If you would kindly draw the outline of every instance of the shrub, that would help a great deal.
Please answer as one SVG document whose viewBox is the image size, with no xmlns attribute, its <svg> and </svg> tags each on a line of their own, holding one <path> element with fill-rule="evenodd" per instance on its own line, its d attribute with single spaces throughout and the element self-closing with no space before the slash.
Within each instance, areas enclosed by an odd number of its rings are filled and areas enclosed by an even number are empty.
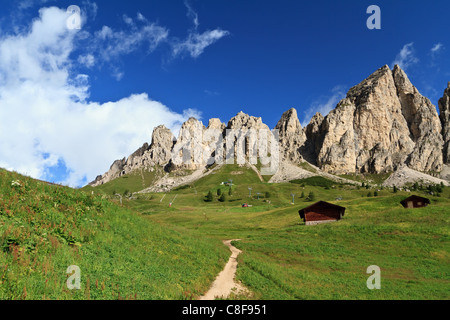
<svg viewBox="0 0 450 320">
<path fill-rule="evenodd" d="M 265 192 L 265 198 L 270 198 L 271 196 L 270 192 Z"/>
<path fill-rule="evenodd" d="M 212 202 L 213 200 L 213 195 L 211 191 L 210 190 L 206 196 L 205 201 L 208 202 Z"/>
<path fill-rule="evenodd" d="M 222 193 L 219 199 L 220 202 L 225 202 L 226 201 L 226 197 L 224 193 Z"/>
<path fill-rule="evenodd" d="M 222 192 L 220 188 L 218 189 L 217 190 L 217 196 L 221 196 Z"/>
</svg>

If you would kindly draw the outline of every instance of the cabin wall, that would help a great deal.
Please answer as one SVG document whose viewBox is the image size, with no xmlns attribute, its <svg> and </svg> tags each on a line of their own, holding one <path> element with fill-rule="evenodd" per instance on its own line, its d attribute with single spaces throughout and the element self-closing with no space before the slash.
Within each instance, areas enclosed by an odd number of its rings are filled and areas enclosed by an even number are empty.
<svg viewBox="0 0 450 320">
<path fill-rule="evenodd" d="M 318 210 L 313 211 L 305 213 L 306 222 L 307 221 L 319 221 L 334 220 L 338 220 L 342 217 L 341 216 L 340 212 L 332 209 L 327 208 L 325 209 L 321 209 L 319 213 Z"/>
</svg>

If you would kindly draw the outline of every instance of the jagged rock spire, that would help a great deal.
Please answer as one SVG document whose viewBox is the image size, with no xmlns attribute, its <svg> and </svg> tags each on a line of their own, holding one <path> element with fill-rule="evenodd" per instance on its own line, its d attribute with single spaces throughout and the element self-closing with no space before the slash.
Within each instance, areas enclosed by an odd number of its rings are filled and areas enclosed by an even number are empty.
<svg viewBox="0 0 450 320">
<path fill-rule="evenodd" d="M 440 118 L 442 127 L 442 134 L 444 142 L 443 153 L 443 157 L 444 163 L 449 164 L 450 162 L 450 82 L 448 82 L 448 85 L 444 92 L 443 96 L 438 102 L 440 114 Z"/>
<path fill-rule="evenodd" d="M 306 137 L 303 131 L 297 115 L 297 112 L 295 108 L 291 108 L 282 114 L 281 118 L 274 129 L 278 130 L 279 136 L 280 150 L 282 158 L 295 162 L 299 162 L 302 158 L 300 154 L 300 147 L 305 143 Z"/>
</svg>

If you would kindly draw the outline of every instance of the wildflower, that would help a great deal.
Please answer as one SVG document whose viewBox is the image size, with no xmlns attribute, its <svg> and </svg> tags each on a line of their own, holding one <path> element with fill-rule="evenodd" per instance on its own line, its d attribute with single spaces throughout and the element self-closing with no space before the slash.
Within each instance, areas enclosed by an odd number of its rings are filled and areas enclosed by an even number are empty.
<svg viewBox="0 0 450 320">
<path fill-rule="evenodd" d="M 19 180 L 14 180 L 13 182 L 12 180 L 11 186 L 22 186 Z"/>
</svg>

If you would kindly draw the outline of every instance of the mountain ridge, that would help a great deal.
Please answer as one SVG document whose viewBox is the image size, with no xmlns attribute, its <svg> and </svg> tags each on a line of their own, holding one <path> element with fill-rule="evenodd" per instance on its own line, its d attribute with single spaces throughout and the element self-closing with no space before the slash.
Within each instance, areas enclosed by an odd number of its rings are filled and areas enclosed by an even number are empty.
<svg viewBox="0 0 450 320">
<path fill-rule="evenodd" d="M 127 158 L 114 161 L 109 170 L 88 184 L 95 187 L 138 169 L 153 170 L 157 167 L 163 167 L 167 173 L 178 170 L 188 170 L 192 171 L 205 170 L 215 163 L 228 163 L 241 160 L 240 164 L 255 165 L 268 148 L 277 146 L 277 153 L 270 149 L 267 154 L 271 154 L 272 163 L 276 154 L 277 168 L 273 175 L 288 163 L 296 165 L 307 162 L 316 167 L 325 174 L 340 175 L 374 173 L 390 173 L 406 167 L 419 172 L 435 176 L 442 171 L 447 170 L 450 159 L 450 81 L 439 103 L 440 116 L 429 99 L 422 95 L 410 81 L 404 71 L 396 64 L 392 70 L 386 65 L 377 70 L 360 83 L 350 88 L 346 96 L 326 116 L 316 113 L 306 127 L 302 128 L 298 118 L 296 109 L 292 108 L 284 112 L 272 132 L 260 117 L 250 116 L 241 111 L 226 123 L 217 118 L 210 119 L 207 127 L 199 120 L 192 118 L 183 123 L 177 138 L 163 124 L 153 129 L 151 145 L 146 143 Z M 267 137 L 268 144 L 260 150 L 262 140 L 264 143 Z M 234 143 L 233 147 L 227 147 L 227 143 Z M 244 154 L 239 158 L 240 150 Z"/>
</svg>

